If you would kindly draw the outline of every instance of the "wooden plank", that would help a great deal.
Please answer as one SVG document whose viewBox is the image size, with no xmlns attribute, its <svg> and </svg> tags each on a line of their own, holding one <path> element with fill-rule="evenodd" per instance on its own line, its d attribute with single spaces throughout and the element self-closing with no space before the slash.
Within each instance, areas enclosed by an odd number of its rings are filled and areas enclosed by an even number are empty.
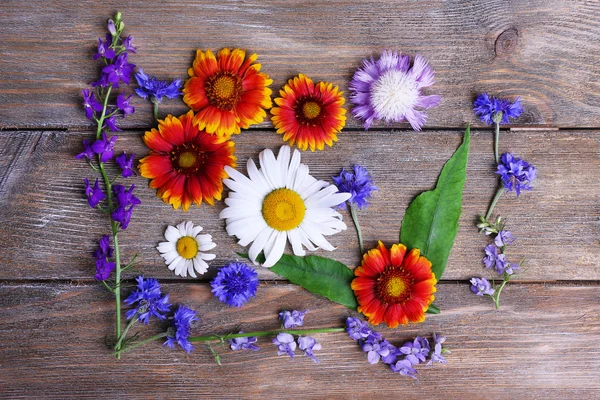
<svg viewBox="0 0 600 400">
<path fill-rule="evenodd" d="M 81 150 L 81 140 L 90 133 L 30 132 L 6 132 L 0 139 L 0 148 L 16 154 L 12 160 L 3 160 L 0 212 L 0 279 L 90 279 L 94 270 L 91 254 L 100 236 L 108 232 L 108 224 L 100 212 L 90 210 L 83 194 L 82 178 L 94 175 L 84 162 L 72 158 Z M 600 183 L 596 177 L 600 165 L 600 132 L 503 132 L 502 151 L 512 151 L 538 167 L 540 174 L 534 190 L 517 199 L 513 195 L 500 201 L 497 211 L 508 219 L 508 226 L 518 239 L 511 247 L 510 258 L 516 262 L 526 256 L 528 270 L 518 279 L 529 280 L 600 280 L 600 265 L 597 261 L 600 232 Z M 303 152 L 302 159 L 317 178 L 326 179 L 354 163 L 365 164 L 380 188 L 368 209 L 360 213 L 367 248 L 373 247 L 378 239 L 390 244 L 397 241 L 403 212 L 415 195 L 433 186 L 444 163 L 460 143 L 462 133 L 458 131 L 438 131 L 415 134 L 402 132 L 370 131 L 345 133 L 334 147 L 323 152 Z M 167 225 L 189 220 L 201 225 L 215 238 L 217 258 L 211 265 L 218 266 L 238 257 L 234 252 L 244 250 L 225 232 L 224 223 L 217 218 L 223 205 L 194 207 L 187 213 L 173 209 L 161 202 L 147 186 L 147 180 L 137 176 L 132 180 L 143 203 L 136 211 L 129 229 L 121 237 L 126 261 L 136 252 L 140 252 L 140 268 L 144 273 L 161 278 L 173 278 L 155 249 Z M 492 134 L 488 131 L 474 131 L 464 197 L 464 209 L 456 244 L 451 254 L 445 275 L 445 279 L 465 279 L 484 272 L 480 261 L 488 239 L 477 232 L 474 223 L 479 214 L 485 212 L 495 190 L 496 179 L 492 169 Z M 245 170 L 245 161 L 250 157 L 255 159 L 263 147 L 277 149 L 281 143 L 280 137 L 271 131 L 252 131 L 236 137 L 238 158 L 241 170 Z M 360 260 L 355 232 L 347 212 L 344 217 L 350 228 L 330 240 L 339 249 L 334 252 L 315 252 L 354 267 Z M 125 132 L 117 143 L 117 151 L 126 150 L 142 155 L 147 151 L 142 142 L 140 132 Z M 276 279 L 270 271 L 261 269 L 260 276 L 265 279 Z"/>
<path fill-rule="evenodd" d="M 379 54 L 382 49 L 396 49 L 409 54 L 421 53 L 431 61 L 438 81 L 431 91 L 443 96 L 442 104 L 429 112 L 428 127 L 458 127 L 465 121 L 476 121 L 470 109 L 476 92 L 487 91 L 501 96 L 522 97 L 526 111 L 517 123 L 564 127 L 600 127 L 600 66 L 596 60 L 600 50 L 599 3 L 587 1 L 535 0 L 523 2 L 495 0 L 427 1 L 369 0 L 361 1 L 343 0 L 316 2 L 270 0 L 226 1 L 137 0 L 125 2 L 63 1 L 58 4 L 41 0 L 22 1 L 10 0 L 0 3 L 0 77 L 0 128 L 48 128 L 82 126 L 87 123 L 80 108 L 80 91 L 97 78 L 97 68 L 91 59 L 96 38 L 105 35 L 105 21 L 118 9 L 123 12 L 128 32 L 135 36 L 139 51 L 131 59 L 148 73 L 164 78 L 185 78 L 196 48 L 238 47 L 259 53 L 263 68 L 275 80 L 272 86 L 276 93 L 286 80 L 300 72 L 319 80 L 332 81 L 346 91 L 348 81 L 363 58 Z M 149 107 L 137 102 L 138 112 L 124 123 L 130 127 L 146 127 L 152 121 Z M 179 113 L 186 109 L 182 103 L 176 102 L 166 108 Z M 348 127 L 358 127 L 358 123 L 350 118 Z"/>
<path fill-rule="evenodd" d="M 299 353 L 294 360 L 277 356 L 270 339 L 259 339 L 260 352 L 233 352 L 218 345 L 214 347 L 222 356 L 222 367 L 216 366 L 208 349 L 200 345 L 189 357 L 181 350 L 174 351 L 153 343 L 125 355 L 121 361 L 112 358 L 105 342 L 112 334 L 114 303 L 101 287 L 36 284 L 0 285 L 0 396 L 14 398 L 68 398 L 274 398 L 378 398 L 402 391 L 403 398 L 484 398 L 489 399 L 522 398 L 569 398 L 591 399 L 600 397 L 600 353 L 597 344 L 600 340 L 599 286 L 509 285 L 505 290 L 502 309 L 496 312 L 490 303 L 471 295 L 466 284 L 440 284 L 438 299 L 443 314 L 428 317 L 425 323 L 393 330 L 381 328 L 382 335 L 398 346 L 416 335 L 430 336 L 434 331 L 447 336 L 447 346 L 451 349 L 446 366 L 418 367 L 420 381 L 393 374 L 383 365 L 370 365 L 358 345 L 344 333 L 314 335 L 324 348 L 317 352 L 321 362 L 317 365 Z M 193 328 L 193 334 L 225 333 L 238 329 L 248 330 L 274 329 L 278 327 L 277 312 L 284 308 L 311 309 L 305 320 L 305 328 L 341 326 L 351 311 L 291 285 L 271 285 L 262 283 L 257 297 L 241 310 L 227 308 L 213 298 L 207 284 L 162 284 L 174 302 L 182 302 L 199 311 L 201 322 Z M 142 335 L 154 334 L 165 328 L 155 323 L 140 330 Z"/>
</svg>

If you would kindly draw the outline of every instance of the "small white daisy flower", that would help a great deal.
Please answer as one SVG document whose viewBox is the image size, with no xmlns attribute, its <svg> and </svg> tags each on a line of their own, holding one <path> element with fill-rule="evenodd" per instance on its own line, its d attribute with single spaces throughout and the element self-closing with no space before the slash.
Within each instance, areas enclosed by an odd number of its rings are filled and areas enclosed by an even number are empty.
<svg viewBox="0 0 600 400">
<path fill-rule="evenodd" d="M 224 167 L 230 178 L 223 181 L 230 190 L 229 197 L 224 201 L 227 206 L 219 215 L 226 220 L 228 235 L 239 237 L 239 245 L 246 246 L 252 243 L 248 252 L 249 258 L 256 264 L 256 257 L 263 251 L 266 258 L 263 267 L 271 267 L 282 257 L 287 240 L 290 242 L 295 256 L 305 256 L 304 247 L 312 251 L 320 248 L 330 251 L 335 249 L 323 236 L 334 234 L 346 229 L 341 215 L 332 208 L 346 201 L 350 197 L 350 193 L 338 193 L 338 187 L 316 179 L 309 174 L 309 168 L 300 162 L 300 154 L 296 149 L 290 161 L 290 146 L 281 146 L 277 159 L 271 150 L 267 149 L 261 152 L 259 156 L 260 170 L 252 160 L 248 160 L 247 167 L 249 178 L 232 168 Z"/>
<path fill-rule="evenodd" d="M 216 247 L 210 234 L 198 234 L 204 229 L 200 226 L 194 227 L 193 222 L 181 222 L 177 227 L 168 226 L 165 232 L 165 237 L 167 241 L 159 243 L 157 248 L 163 258 L 169 269 L 179 276 L 187 277 L 188 273 L 192 277 L 196 278 L 195 270 L 199 274 L 204 274 L 208 268 L 206 261 L 214 260 L 217 255 L 204 253 Z"/>
</svg>

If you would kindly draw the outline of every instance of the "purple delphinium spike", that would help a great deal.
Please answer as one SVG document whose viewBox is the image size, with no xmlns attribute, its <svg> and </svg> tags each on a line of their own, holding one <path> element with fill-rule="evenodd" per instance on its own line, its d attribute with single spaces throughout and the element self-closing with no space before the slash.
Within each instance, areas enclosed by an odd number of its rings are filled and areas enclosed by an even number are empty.
<svg viewBox="0 0 600 400">
<path fill-rule="evenodd" d="M 296 343 L 293 336 L 288 333 L 279 333 L 276 338 L 273 339 L 273 343 L 277 346 L 278 350 L 278 355 L 282 355 L 286 354 L 293 358 L 294 358 L 294 351 L 296 348 Z"/>
<path fill-rule="evenodd" d="M 474 111 L 481 121 L 488 125 L 492 125 L 497 121 L 501 124 L 506 124 L 510 122 L 510 120 L 520 116 L 523 110 L 519 97 L 513 102 L 507 99 L 501 99 L 489 96 L 488 93 L 483 93 L 478 95 L 474 103 Z"/>
<path fill-rule="evenodd" d="M 515 191 L 518 197 L 522 190 L 532 190 L 531 184 L 535 179 L 537 175 L 537 171 L 536 168 L 525 161 L 519 158 L 514 157 L 511 153 L 506 153 L 501 156 L 501 161 L 498 165 L 496 174 L 500 175 L 502 181 L 505 189 L 510 192 Z"/>
<path fill-rule="evenodd" d="M 135 307 L 125 313 L 127 320 L 133 319 L 137 313 L 138 321 L 148 324 L 150 317 L 155 317 L 161 320 L 166 320 L 166 315 L 170 310 L 171 306 L 168 294 L 163 296 L 161 292 L 160 286 L 157 280 L 152 278 L 146 278 L 142 275 L 137 277 L 137 288 L 123 301 L 128 305 L 135 305 Z"/>
<path fill-rule="evenodd" d="M 137 48 L 133 46 L 133 36 L 129 35 L 128 37 L 123 40 L 122 45 L 125 49 L 127 51 L 132 53 L 136 53 Z"/>
<path fill-rule="evenodd" d="M 482 277 L 480 278 L 474 277 L 470 280 L 471 286 L 471 291 L 478 296 L 482 296 L 487 295 L 491 296 L 496 292 L 491 286 L 490 282 L 486 278 Z"/>
<path fill-rule="evenodd" d="M 129 177 L 135 175 L 135 172 L 133 168 L 133 164 L 135 156 L 135 153 L 131 154 L 128 158 L 126 152 L 124 152 L 115 158 L 115 161 L 122 171 L 122 177 Z"/>
<path fill-rule="evenodd" d="M 304 321 L 304 315 L 310 310 L 299 311 L 294 310 L 290 311 L 283 311 L 279 313 L 279 318 L 283 323 L 285 329 L 292 329 L 303 325 Z"/>
<path fill-rule="evenodd" d="M 312 359 L 315 363 L 319 363 L 319 361 L 314 354 L 313 351 L 321 349 L 321 344 L 317 342 L 314 338 L 307 336 L 298 336 L 298 347 L 303 351 L 305 355 Z"/>
<path fill-rule="evenodd" d="M 108 279 L 111 273 L 115 270 L 116 266 L 116 262 L 110 262 L 105 259 L 96 260 L 96 270 L 95 279 L 100 281 L 104 281 Z"/>
<path fill-rule="evenodd" d="M 167 332 L 167 339 L 163 344 L 173 349 L 176 343 L 188 353 L 190 353 L 194 348 L 190 341 L 188 340 L 191 334 L 191 327 L 194 322 L 198 321 L 197 312 L 183 305 L 180 305 L 174 314 L 172 325 Z"/>
<path fill-rule="evenodd" d="M 109 235 L 105 235 L 100 239 L 99 243 L 99 247 L 94 251 L 93 255 L 96 259 L 111 258 L 113 255 L 113 249 L 110 245 L 110 237 Z"/>
<path fill-rule="evenodd" d="M 256 337 L 242 337 L 238 338 L 228 339 L 230 346 L 231 350 L 237 351 L 238 350 L 246 350 L 259 351 L 260 349 L 255 344 L 259 338 Z M 244 333 L 243 331 L 239 331 L 240 334 Z"/>
<path fill-rule="evenodd" d="M 373 183 L 371 176 L 365 168 L 359 165 L 353 165 L 353 172 L 342 170 L 338 176 L 333 176 L 332 178 L 339 191 L 343 193 L 350 193 L 351 197 L 347 200 L 349 204 L 356 205 L 359 210 L 368 207 L 369 203 L 367 199 L 371 197 L 372 192 L 378 190 L 378 189 Z M 342 209 L 346 209 L 346 204 L 345 202 L 338 206 Z"/>
<path fill-rule="evenodd" d="M 182 95 L 181 88 L 182 84 L 181 80 L 175 80 L 170 83 L 159 80 L 155 77 L 151 77 L 144 73 L 143 69 L 141 67 L 135 75 L 139 87 L 135 89 L 136 94 L 143 99 L 148 99 L 154 103 L 161 103 L 163 98 L 164 97 L 171 98 L 175 98 Z"/>
<path fill-rule="evenodd" d="M 88 178 L 83 178 L 86 187 L 85 189 L 85 193 L 87 197 L 90 207 L 96 208 L 100 202 L 106 198 L 106 195 L 99 186 L 99 182 L 97 178 L 93 187 L 91 187 Z"/>
<path fill-rule="evenodd" d="M 103 129 L 107 128 L 111 131 L 113 132 L 118 131 L 122 131 L 122 129 L 116 125 L 116 118 L 114 115 L 104 120 L 104 124 Z"/>
</svg>

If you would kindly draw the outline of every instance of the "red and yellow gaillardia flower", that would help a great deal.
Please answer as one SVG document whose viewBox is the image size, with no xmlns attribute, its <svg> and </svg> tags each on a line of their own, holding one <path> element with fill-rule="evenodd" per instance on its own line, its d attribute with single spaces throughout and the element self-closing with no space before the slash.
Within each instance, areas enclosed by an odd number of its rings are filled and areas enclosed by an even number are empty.
<svg viewBox="0 0 600 400">
<path fill-rule="evenodd" d="M 421 255 L 419 249 L 413 249 L 407 253 L 406 245 L 400 244 L 394 244 L 389 251 L 380 240 L 378 246 L 364 255 L 362 265 L 355 269 L 355 277 L 351 284 L 359 304 L 358 311 L 363 313 L 371 324 L 377 325 L 384 321 L 390 328 L 394 328 L 401 324 L 424 322 L 425 318 L 425 312 L 434 299 L 436 279 L 431 268 L 431 262 Z"/>
<path fill-rule="evenodd" d="M 183 89 L 183 101 L 196 113 L 194 121 L 200 128 L 210 134 L 215 134 L 221 138 L 227 139 L 233 134 L 239 134 L 242 128 L 247 129 L 250 125 L 261 123 L 266 116 L 265 109 L 270 109 L 272 105 L 271 96 L 272 91 L 267 87 L 273 82 L 267 74 L 260 72 L 261 65 L 254 63 L 258 57 L 255 53 L 246 58 L 245 50 L 224 48 L 218 52 L 216 58 L 210 50 L 203 52 L 198 49 L 192 68 L 188 69 L 189 78 L 186 82 Z"/>
<path fill-rule="evenodd" d="M 304 150 L 310 147 L 311 151 L 324 149 L 324 145 L 332 146 L 337 139 L 337 135 L 345 125 L 346 117 L 346 110 L 342 107 L 344 103 L 343 92 L 339 91 L 337 87 L 330 83 L 320 82 L 315 85 L 311 79 L 300 73 L 297 77 L 290 79 L 280 92 L 280 97 L 274 100 L 277 106 L 271 109 L 272 121 L 279 134 L 283 134 L 283 141 L 289 141 L 290 146 L 295 144 L 299 149 Z"/>
<path fill-rule="evenodd" d="M 235 167 L 234 145 L 233 141 L 225 141 L 198 128 L 193 122 L 194 114 L 190 111 L 179 117 L 169 115 L 163 120 L 158 120 L 158 129 L 153 129 L 145 133 L 143 140 L 150 150 L 150 154 L 141 160 L 139 168 L 142 176 L 151 179 L 149 187 L 157 189 L 157 196 L 177 209 L 181 206 L 184 212 L 188 210 L 192 202 L 199 206 L 203 201 L 213 206 L 215 200 L 220 200 L 223 189 L 223 180 L 229 176 L 225 171 L 225 166 Z"/>
</svg>

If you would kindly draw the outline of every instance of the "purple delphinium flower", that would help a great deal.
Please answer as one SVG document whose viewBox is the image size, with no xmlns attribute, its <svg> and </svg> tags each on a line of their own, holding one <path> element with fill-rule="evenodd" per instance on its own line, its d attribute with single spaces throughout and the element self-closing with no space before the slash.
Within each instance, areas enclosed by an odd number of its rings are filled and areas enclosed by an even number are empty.
<svg viewBox="0 0 600 400">
<path fill-rule="evenodd" d="M 100 281 L 104 281 L 108 279 L 111 273 L 115 270 L 116 266 L 116 262 L 110 262 L 105 259 L 96 260 L 96 270 L 95 279 Z"/>
<path fill-rule="evenodd" d="M 84 151 L 80 153 L 75 156 L 76 159 L 81 159 L 86 158 L 87 160 L 91 160 L 94 156 L 95 154 L 92 148 L 92 144 L 90 140 L 84 138 L 83 143 Z"/>
<path fill-rule="evenodd" d="M 96 259 L 100 259 L 111 258 L 113 255 L 113 249 L 110 245 L 110 237 L 109 235 L 105 235 L 100 239 L 99 243 L 99 247 L 94 251 L 93 255 Z"/>
<path fill-rule="evenodd" d="M 121 81 L 122 81 L 129 86 L 130 81 L 135 65 L 128 62 L 128 52 L 124 52 L 118 55 L 117 55 L 112 64 L 105 66 L 102 71 L 106 76 L 107 81 L 116 85 Z"/>
<path fill-rule="evenodd" d="M 353 110 L 354 116 L 363 121 L 363 125 L 367 130 L 376 119 L 392 122 L 408 121 L 415 131 L 419 131 L 426 121 L 426 115 L 422 110 L 438 105 L 441 98 L 437 95 L 426 96 L 421 93 L 422 89 L 434 84 L 434 71 L 422 56 L 416 54 L 412 67 L 410 63 L 410 56 L 393 51 L 384 51 L 377 61 L 372 58 L 363 60 L 362 67 L 357 70 L 349 86 L 351 94 L 350 99 L 355 106 Z"/>
<path fill-rule="evenodd" d="M 348 317 L 346 320 L 346 330 L 350 338 L 354 340 L 358 340 L 367 338 L 373 331 L 368 327 L 366 323 L 356 318 Z"/>
<path fill-rule="evenodd" d="M 154 103 L 161 103 L 163 97 L 171 98 L 175 98 L 182 95 L 181 88 L 182 84 L 181 80 L 175 80 L 170 83 L 159 80 L 155 77 L 151 77 L 145 74 L 140 67 L 135 75 L 139 87 L 135 89 L 136 94 L 143 99 L 148 99 Z"/>
<path fill-rule="evenodd" d="M 350 205 L 355 205 L 360 209 L 368 207 L 369 203 L 367 200 L 371 195 L 372 192 L 378 190 L 378 189 L 373 183 L 371 176 L 365 168 L 359 165 L 353 165 L 353 172 L 342 170 L 339 176 L 333 176 L 332 178 L 339 191 L 345 193 L 350 193 L 351 197 L 347 200 Z M 346 204 L 345 202 L 338 206 L 342 209 L 346 209 Z"/>
<path fill-rule="evenodd" d="M 536 168 L 525 161 L 519 158 L 514 157 L 511 153 L 506 153 L 501 156 L 501 161 L 497 168 L 496 174 L 500 175 L 502 181 L 505 189 L 510 192 L 516 191 L 517 197 L 520 195 L 521 190 L 530 190 L 533 188 L 529 185 L 536 179 L 537 173 Z"/>
<path fill-rule="evenodd" d="M 435 333 L 433 335 L 434 349 L 430 356 L 430 361 L 425 365 L 431 365 L 437 362 L 443 364 L 447 364 L 447 360 L 443 356 L 443 350 L 442 345 L 446 340 L 446 336 L 440 336 Z"/>
<path fill-rule="evenodd" d="M 230 346 L 231 350 L 237 351 L 238 350 L 248 350 L 257 351 L 260 349 L 253 343 L 256 343 L 258 339 L 257 337 L 239 337 L 241 338 L 228 339 Z M 238 333 L 243 333 L 243 330 Z"/>
<path fill-rule="evenodd" d="M 106 198 L 106 195 L 99 186 L 99 182 L 97 178 L 93 187 L 91 186 L 88 179 L 84 178 L 83 180 L 86 186 L 85 191 L 89 205 L 93 208 L 96 208 L 100 202 Z"/>
<path fill-rule="evenodd" d="M 116 125 L 116 118 L 114 115 L 104 120 L 104 126 L 102 127 L 103 129 L 107 128 L 111 131 L 113 132 L 118 131 L 122 131 L 122 129 Z"/>
<path fill-rule="evenodd" d="M 111 35 L 107 34 L 104 42 L 100 37 L 98 40 L 98 49 L 97 53 L 93 57 L 93 61 L 103 57 L 107 59 L 111 59 L 115 57 L 116 53 L 111 47 L 112 39 Z"/>
<path fill-rule="evenodd" d="M 367 359 L 370 364 L 377 364 L 381 357 L 385 357 L 389 355 L 390 351 L 390 344 L 387 340 L 383 340 L 381 336 L 369 335 L 365 342 L 362 346 L 362 350 L 367 353 Z"/>
<path fill-rule="evenodd" d="M 474 277 L 470 280 L 471 286 L 471 291 L 478 296 L 490 295 L 491 296 L 496 292 L 491 286 L 490 282 L 486 278 L 482 277 L 480 278 Z"/>
<path fill-rule="evenodd" d="M 255 296 L 259 282 L 257 273 L 254 269 L 243 263 L 233 262 L 228 265 L 221 268 L 215 277 L 211 282 L 212 292 L 220 301 L 226 303 L 228 306 L 241 308 L 251 298 Z"/>
<path fill-rule="evenodd" d="M 305 355 L 311 358 L 315 363 L 319 363 L 319 361 L 314 354 L 313 351 L 321 349 L 321 344 L 317 342 L 314 338 L 307 336 L 298 336 L 298 347 L 303 351 Z"/>
<path fill-rule="evenodd" d="M 396 362 L 398 358 L 404 355 L 397 347 L 391 344 L 388 345 L 389 353 L 387 356 L 383 356 L 381 357 L 381 361 L 386 364 L 392 364 Z"/>
<path fill-rule="evenodd" d="M 134 207 L 133 206 L 126 210 L 124 207 L 119 207 L 111 213 L 111 217 L 114 221 L 119 222 L 121 230 L 127 229 L 131 219 Z"/>
<path fill-rule="evenodd" d="M 513 102 L 507 99 L 500 99 L 495 97 L 491 97 L 486 93 L 478 95 L 474 103 L 474 111 L 481 121 L 488 125 L 491 125 L 495 123 L 504 124 L 509 123 L 509 119 L 516 118 L 520 116 L 523 110 L 519 97 Z"/>
<path fill-rule="evenodd" d="M 114 154 L 114 145 L 118 137 L 119 136 L 113 136 L 109 139 L 107 139 L 106 132 L 102 132 L 102 139 L 96 140 L 92 145 L 92 149 L 96 154 L 100 155 L 100 162 L 106 162 L 112 158 Z"/>
<path fill-rule="evenodd" d="M 128 37 L 123 40 L 122 45 L 126 51 L 134 53 L 136 53 L 137 48 L 133 46 L 133 41 L 134 37 L 130 35 Z"/>
<path fill-rule="evenodd" d="M 299 311 L 294 310 L 290 311 L 283 311 L 279 313 L 279 318 L 283 323 L 285 329 L 292 329 L 303 325 L 304 321 L 304 315 L 310 310 Z"/>
<path fill-rule="evenodd" d="M 399 349 L 400 352 L 405 355 L 405 359 L 409 361 L 414 365 L 424 362 L 429 355 L 430 351 L 430 346 L 428 340 L 417 335 L 413 342 L 407 342 L 402 346 Z"/>
<path fill-rule="evenodd" d="M 117 201 L 117 208 L 110 214 L 113 220 L 120 223 L 120 228 L 124 230 L 127 229 L 129 223 L 135 206 L 141 204 L 141 201 L 132 194 L 135 187 L 133 183 L 127 191 L 124 186 L 116 184 L 117 185 L 113 185 L 113 192 Z"/>
<path fill-rule="evenodd" d="M 103 109 L 103 105 L 96 100 L 94 92 L 88 89 L 82 90 L 83 101 L 83 105 L 86 115 L 87 119 L 92 119 L 95 112 L 101 112 Z"/>
<path fill-rule="evenodd" d="M 163 344 L 174 349 L 175 342 L 189 354 L 193 349 L 193 345 L 188 340 L 191 334 L 191 326 L 193 322 L 198 321 L 197 312 L 183 305 L 180 305 L 174 314 L 172 326 L 167 330 L 167 339 Z"/>
<path fill-rule="evenodd" d="M 514 241 L 514 237 L 511 231 L 500 230 L 495 238 L 494 242 L 497 247 L 503 247 L 512 244 Z"/>
<path fill-rule="evenodd" d="M 276 338 L 272 340 L 274 344 L 278 347 L 278 355 L 282 355 L 286 354 L 293 358 L 294 358 L 294 351 L 296 348 L 296 343 L 293 336 L 288 333 L 279 333 Z"/>
<path fill-rule="evenodd" d="M 413 364 L 408 360 L 406 359 L 402 359 L 404 360 L 397 361 L 396 363 L 390 364 L 390 367 L 393 372 L 400 373 L 400 374 L 405 376 L 409 376 L 414 379 L 417 379 L 417 371 L 413 368 Z"/>
<path fill-rule="evenodd" d="M 126 312 L 127 321 L 133 318 L 138 313 L 138 321 L 149 324 L 149 319 L 153 316 L 161 320 L 166 319 L 166 315 L 170 310 L 171 306 L 168 294 L 163 296 L 161 292 L 160 286 L 157 280 L 152 278 L 146 278 L 142 275 L 137 277 L 137 288 L 123 301 L 128 305 L 133 305 L 137 303 L 134 308 Z"/>
<path fill-rule="evenodd" d="M 485 256 L 482 260 L 482 261 L 487 269 L 491 269 L 491 268 L 495 267 L 498 254 L 499 254 L 498 249 L 494 244 L 489 244 L 484 248 Z"/>
<path fill-rule="evenodd" d="M 117 33 L 115 24 L 113 20 L 111 19 L 110 18 L 107 24 L 107 28 L 111 35 L 115 36 Z"/>
<path fill-rule="evenodd" d="M 115 162 L 118 164 L 122 171 L 122 177 L 129 177 L 135 174 L 133 167 L 133 162 L 135 157 L 135 153 L 131 154 L 128 158 L 126 152 L 124 152 L 115 158 Z"/>
<path fill-rule="evenodd" d="M 120 93 L 116 100 L 117 108 L 123 111 L 123 118 L 127 115 L 133 114 L 135 112 L 135 108 L 129 104 L 130 100 L 133 96 L 133 94 L 127 97 L 126 98 L 124 93 Z"/>
</svg>

